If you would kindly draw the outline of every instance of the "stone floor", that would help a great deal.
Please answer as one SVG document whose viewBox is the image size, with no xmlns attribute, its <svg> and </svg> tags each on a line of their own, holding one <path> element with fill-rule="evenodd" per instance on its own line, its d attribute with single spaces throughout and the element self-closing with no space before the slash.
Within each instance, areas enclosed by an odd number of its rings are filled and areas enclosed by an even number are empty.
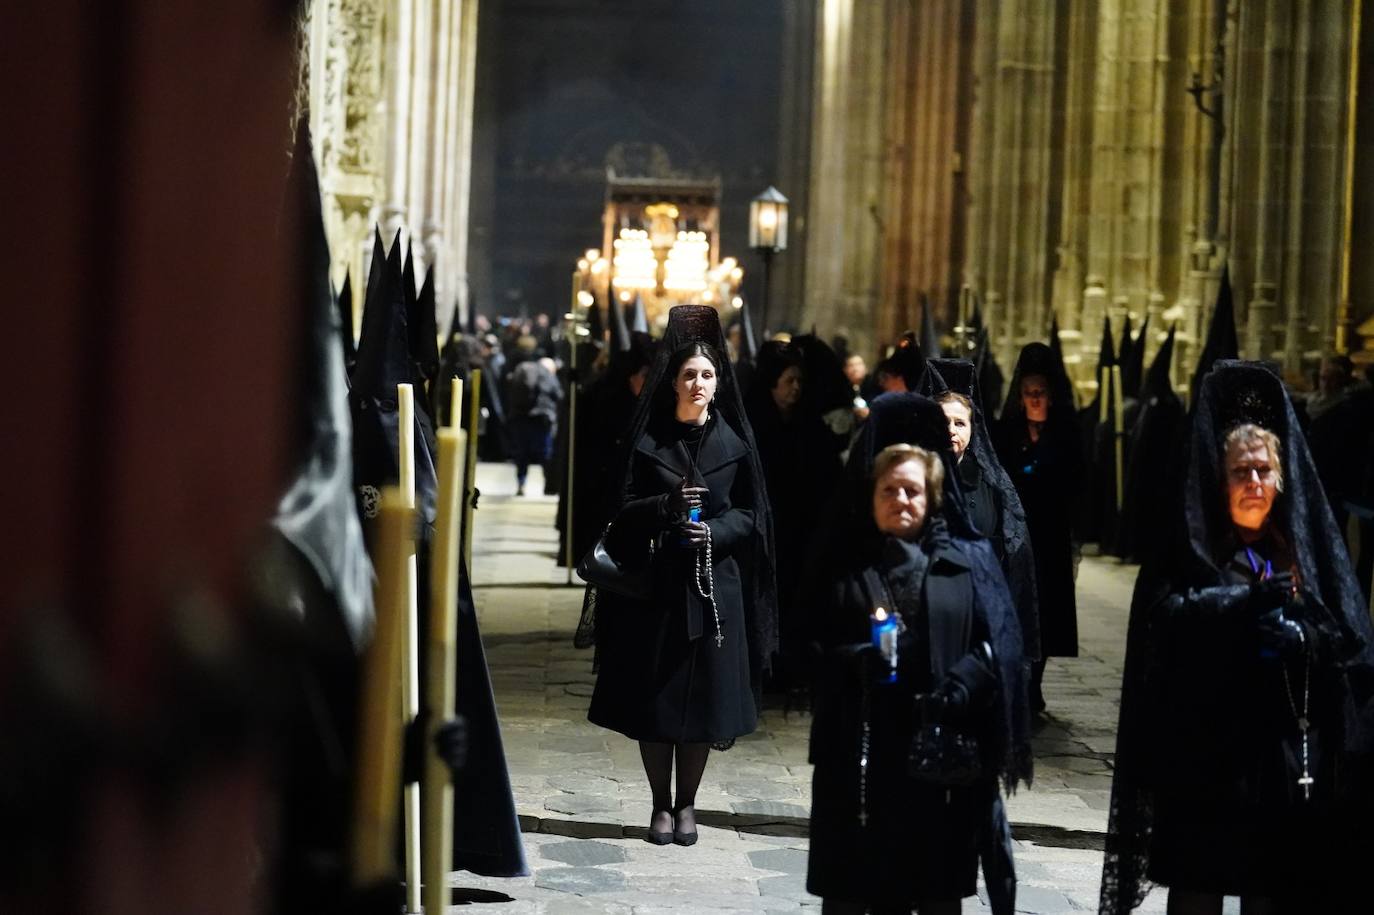
<svg viewBox="0 0 1374 915">
<path fill-rule="evenodd" d="M 557 566 L 553 498 L 513 496 L 513 471 L 509 466 L 482 465 L 473 564 L 475 595 L 502 720 L 506 748 L 532 876 L 504 881 L 456 873 L 457 899 L 502 913 L 551 912 L 786 912 L 820 906 L 805 890 L 810 769 L 806 762 L 808 718 L 767 708 L 758 731 L 728 752 L 712 754 L 698 798 L 701 840 L 692 848 L 652 846 L 643 840 L 651 803 L 634 743 L 585 721 L 593 681 L 590 652 L 576 650 L 571 642 L 583 595 Z M 1096 911 L 1126 616 L 1135 567 L 1087 557 L 1078 570 L 1081 657 L 1051 661 L 1044 682 L 1050 713 L 1036 735 L 1036 784 L 1009 799 L 1020 881 L 1017 910 L 1030 913 Z M 1156 891 L 1139 912 L 1163 913 L 1164 893 Z M 964 912 L 988 912 L 981 894 L 964 902 Z M 542 491 L 533 479 L 529 491 Z"/>
</svg>

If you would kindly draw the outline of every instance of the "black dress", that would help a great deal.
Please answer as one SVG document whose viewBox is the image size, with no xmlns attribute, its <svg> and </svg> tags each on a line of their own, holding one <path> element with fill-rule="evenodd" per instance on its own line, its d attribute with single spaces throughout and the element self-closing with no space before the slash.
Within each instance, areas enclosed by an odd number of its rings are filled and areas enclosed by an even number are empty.
<svg viewBox="0 0 1374 915">
<path fill-rule="evenodd" d="M 853 563 L 835 579 L 816 623 L 825 657 L 820 667 L 811 740 L 811 761 L 815 764 L 807 890 L 824 898 L 909 908 L 924 898 L 962 898 L 974 894 L 980 849 L 998 793 L 995 762 L 988 765 L 986 779 L 972 786 L 947 789 L 918 782 L 907 775 L 907 759 L 915 715 L 915 696 L 939 686 L 948 675 L 957 678 L 970 693 L 968 731 L 985 734 L 994 724 L 1000 677 L 981 647 L 988 638 L 988 623 L 975 586 L 971 561 L 936 518 L 918 543 L 886 538 L 871 544 L 871 564 Z M 900 639 L 898 680 L 892 685 L 874 680 L 880 663 L 870 648 L 869 615 L 878 599 L 870 593 L 877 572 L 908 627 Z M 865 723 L 868 727 L 868 767 L 861 774 Z"/>
<path fill-rule="evenodd" d="M 1038 441 L 1031 442 L 1022 419 L 1020 430 L 1004 428 L 1004 448 L 999 449 L 1003 464 L 1024 506 L 1035 564 L 1042 657 L 1077 657 L 1078 650 L 1073 541 L 1074 497 L 1080 484 L 1083 465 L 1072 428 L 1056 428 L 1047 422 Z"/>
<path fill-rule="evenodd" d="M 748 448 L 728 423 L 713 418 L 704 426 L 683 424 L 671 419 L 651 423 L 633 449 L 630 494 L 614 521 L 608 545 L 613 555 L 647 558 L 652 545 L 655 591 L 651 601 L 634 601 L 603 592 L 598 610 L 599 671 L 588 720 L 637 740 L 682 743 L 717 743 L 751 733 L 757 725 L 755 686 L 751 672 L 743 588 L 736 551 L 750 548 L 755 534 L 754 494 L 749 484 Z M 685 476 L 710 489 L 701 516 L 711 529 L 715 610 L 699 591 L 695 579 L 697 550 L 681 548 L 669 528 L 676 522 L 661 511 L 664 498 Z"/>
</svg>

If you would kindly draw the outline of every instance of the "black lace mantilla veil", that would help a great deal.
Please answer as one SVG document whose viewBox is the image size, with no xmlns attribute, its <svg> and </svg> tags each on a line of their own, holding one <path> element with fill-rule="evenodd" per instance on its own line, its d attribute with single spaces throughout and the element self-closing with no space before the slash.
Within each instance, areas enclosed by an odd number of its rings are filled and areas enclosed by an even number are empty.
<svg viewBox="0 0 1374 915">
<path fill-rule="evenodd" d="M 778 646 L 778 630 L 772 518 L 757 443 L 745 413 L 742 394 L 728 360 L 719 368 L 717 392 L 711 408 L 716 418 L 727 423 L 747 445 L 749 482 L 754 498 L 755 527 L 752 552 L 736 556 L 745 585 L 747 626 L 752 680 L 757 694 Z M 707 305 L 682 305 L 671 308 L 668 323 L 636 406 L 623 447 L 620 466 L 625 469 L 612 515 L 625 503 L 631 482 L 634 450 L 655 415 L 671 415 L 673 408 L 672 378 L 667 374 L 673 355 L 689 343 L 701 342 L 712 346 L 724 361 L 727 351 L 718 311 Z"/>
<path fill-rule="evenodd" d="M 1183 496 L 1165 526 L 1165 546 L 1141 568 L 1131 605 L 1100 906 L 1103 915 L 1124 915 L 1141 903 L 1151 886 L 1147 876 L 1153 819 L 1153 793 L 1149 781 L 1150 659 L 1153 655 L 1149 610 L 1168 593 L 1225 583 L 1215 555 L 1231 530 L 1220 488 L 1224 467 L 1223 440 L 1229 429 L 1251 421 L 1274 432 L 1281 440 L 1284 489 L 1275 501 L 1272 517 L 1292 546 L 1302 586 L 1318 596 L 1345 637 L 1340 641 L 1351 647 L 1343 666 L 1348 691 L 1345 700 L 1345 754 L 1364 758 L 1353 770 L 1368 765 L 1374 746 L 1374 636 L 1341 536 L 1324 496 L 1312 458 L 1280 378 L 1265 364 L 1224 359 L 1202 380 L 1187 446 Z"/>
<path fill-rule="evenodd" d="M 975 366 L 971 361 L 962 359 L 931 359 L 922 385 L 924 393 L 932 397 L 948 390 L 967 396 L 974 406 L 974 433 L 969 448 L 983 477 L 998 491 L 1002 501 L 1002 525 L 1008 584 L 1020 618 L 1024 658 L 1028 663 L 1040 658 L 1039 617 L 1034 558 L 1024 509 L 1016 489 L 997 456 L 993 441 L 982 411 Z"/>
<path fill-rule="evenodd" d="M 1016 608 L 1012 605 L 1000 565 L 987 539 L 977 531 L 967 516 L 959 492 L 945 416 L 938 403 L 915 393 L 886 393 L 870 402 L 870 415 L 852 446 L 838 500 L 833 506 L 829 540 L 837 550 L 873 541 L 876 534 L 871 515 L 870 480 L 875 456 L 890 444 L 910 443 L 939 454 L 946 470 L 942 516 L 949 533 L 972 563 L 973 580 L 979 603 L 986 614 L 992 648 L 997 660 L 1002 687 L 996 754 L 1004 786 L 1012 792 L 1019 781 L 1029 785 L 1033 774 L 1026 668 L 1016 660 L 1024 658 L 1023 638 Z"/>
</svg>

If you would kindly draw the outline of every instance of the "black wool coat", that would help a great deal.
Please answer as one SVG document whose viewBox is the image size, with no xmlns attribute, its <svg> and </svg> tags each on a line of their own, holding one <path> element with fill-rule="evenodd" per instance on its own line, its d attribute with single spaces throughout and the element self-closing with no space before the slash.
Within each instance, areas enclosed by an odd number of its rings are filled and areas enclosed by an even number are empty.
<svg viewBox="0 0 1374 915">
<path fill-rule="evenodd" d="M 632 452 L 630 490 L 612 525 L 607 545 L 614 556 L 652 563 L 654 587 L 651 599 L 640 602 L 604 592 L 598 607 L 598 676 L 588 720 L 637 740 L 691 743 L 727 741 L 752 732 L 757 725 L 756 674 L 751 673 L 746 595 L 753 592 L 743 577 L 756 534 L 754 493 L 749 483 L 747 443 L 726 423 L 712 417 L 697 448 L 689 428 L 671 419 L 650 424 Z M 663 509 L 667 494 L 686 477 L 708 488 L 701 516 L 711 529 L 712 555 L 711 584 L 700 590 L 696 581 L 698 550 L 679 546 L 675 519 Z M 713 588 L 714 606 L 700 594 Z"/>
<path fill-rule="evenodd" d="M 978 737 L 982 748 L 995 746 L 995 707 L 1001 686 L 997 672 L 979 647 L 988 637 L 987 610 L 975 585 L 971 559 L 946 537 L 926 537 L 918 548 L 889 539 L 873 544 L 871 563 L 851 563 L 818 598 L 816 629 L 824 657 L 818 666 L 810 754 L 815 765 L 807 891 L 828 898 L 907 908 L 926 898 L 960 898 L 974 893 L 980 850 L 986 846 L 997 796 L 996 759 L 987 759 L 987 777 L 973 786 L 945 789 L 918 782 L 907 775 L 907 756 L 917 715 L 916 697 L 953 680 L 967 690 L 969 713 L 958 729 Z M 877 660 L 864 647 L 870 641 L 869 615 L 875 604 L 895 601 L 908 627 L 899 640 L 898 678 L 894 684 L 874 682 Z M 865 564 L 887 581 L 886 594 L 874 600 L 864 569 Z M 867 774 L 861 778 L 865 720 L 869 731 Z"/>
</svg>

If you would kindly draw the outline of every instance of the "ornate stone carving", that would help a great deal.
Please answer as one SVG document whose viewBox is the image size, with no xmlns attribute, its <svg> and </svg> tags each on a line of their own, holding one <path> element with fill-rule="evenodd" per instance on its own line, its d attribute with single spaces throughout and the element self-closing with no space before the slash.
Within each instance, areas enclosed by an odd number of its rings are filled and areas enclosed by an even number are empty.
<svg viewBox="0 0 1374 915">
<path fill-rule="evenodd" d="M 381 12 L 377 0 L 337 0 L 340 4 L 338 27 L 333 33 L 330 45 L 342 50 L 345 56 L 345 68 L 343 90 L 343 128 L 339 136 L 338 163 L 341 170 L 376 174 L 378 170 L 377 152 L 380 147 L 381 120 L 378 116 L 378 105 L 382 89 Z"/>
</svg>

